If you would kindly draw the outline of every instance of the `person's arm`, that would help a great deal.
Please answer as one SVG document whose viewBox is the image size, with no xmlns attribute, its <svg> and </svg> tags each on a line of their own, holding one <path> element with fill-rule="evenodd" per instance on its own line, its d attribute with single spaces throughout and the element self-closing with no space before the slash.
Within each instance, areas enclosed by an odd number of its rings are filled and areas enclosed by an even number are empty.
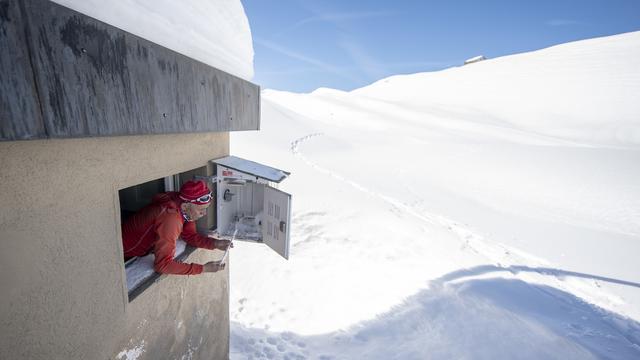
<svg viewBox="0 0 640 360">
<path fill-rule="evenodd" d="M 154 247 L 155 259 L 154 268 L 156 272 L 164 274 L 172 274 L 191 275 L 200 274 L 204 271 L 204 266 L 200 264 L 190 263 L 184 263 L 174 260 L 176 244 L 176 241 L 181 232 L 181 218 L 172 213 L 168 213 L 163 216 L 159 217 L 156 224 L 156 231 L 158 238 Z"/>
<path fill-rule="evenodd" d="M 215 240 L 211 238 L 206 237 L 198 233 L 197 234 L 196 226 L 195 222 L 188 221 L 184 225 L 182 231 L 180 235 L 183 240 L 188 244 L 195 247 L 207 249 L 211 250 L 216 248 Z"/>
<path fill-rule="evenodd" d="M 217 239 L 204 236 L 198 233 L 197 232 L 195 222 L 188 222 L 184 224 L 183 229 L 181 234 L 181 238 L 188 244 L 195 247 L 207 249 L 211 250 L 214 249 L 218 249 L 224 251 L 229 247 L 233 247 L 233 246 L 230 240 Z"/>
</svg>

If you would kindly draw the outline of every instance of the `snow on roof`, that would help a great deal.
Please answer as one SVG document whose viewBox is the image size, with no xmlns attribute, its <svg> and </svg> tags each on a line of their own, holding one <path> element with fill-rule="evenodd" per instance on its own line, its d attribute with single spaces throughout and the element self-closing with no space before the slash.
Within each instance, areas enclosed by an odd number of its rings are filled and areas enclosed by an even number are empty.
<svg viewBox="0 0 640 360">
<path fill-rule="evenodd" d="M 468 59 L 464 61 L 464 64 L 467 64 L 476 62 L 481 61 L 486 59 L 483 55 L 479 55 Z"/>
<path fill-rule="evenodd" d="M 123 0 L 113 1 L 91 0 L 52 0 L 57 3 L 82 13 L 160 45 L 244 79 L 250 80 L 254 75 L 252 38 L 248 21 L 240 0 L 194 0 L 186 1 L 164 0 Z"/>
<path fill-rule="evenodd" d="M 229 156 L 224 158 L 213 160 L 211 161 L 220 165 L 257 176 L 264 179 L 275 182 L 280 182 L 291 173 L 284 171 L 251 161 L 233 156 Z"/>
</svg>

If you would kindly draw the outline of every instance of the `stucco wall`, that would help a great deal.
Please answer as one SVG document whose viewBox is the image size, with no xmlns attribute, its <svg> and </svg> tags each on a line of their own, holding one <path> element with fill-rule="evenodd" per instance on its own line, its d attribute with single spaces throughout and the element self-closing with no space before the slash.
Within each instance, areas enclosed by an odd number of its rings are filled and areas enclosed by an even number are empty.
<svg viewBox="0 0 640 360">
<path fill-rule="evenodd" d="M 154 179 L 205 166 L 208 160 L 227 155 L 229 150 L 229 133 L 191 134 L 0 142 L 0 312 L 0 359 L 95 359 L 126 358 L 124 350 L 143 350 L 138 359 L 172 359 L 191 354 L 191 358 L 218 359 L 228 355 L 228 272 L 187 277 L 169 276 L 163 278 L 130 303 L 127 298 L 120 231 L 118 190 Z M 219 252 L 197 250 L 187 260 L 201 263 L 218 258 Z"/>
</svg>

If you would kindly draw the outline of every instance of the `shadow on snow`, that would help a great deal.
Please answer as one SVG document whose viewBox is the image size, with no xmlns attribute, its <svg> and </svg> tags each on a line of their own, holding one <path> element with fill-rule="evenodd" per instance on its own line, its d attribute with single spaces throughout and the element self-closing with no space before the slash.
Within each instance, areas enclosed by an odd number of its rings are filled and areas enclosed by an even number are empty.
<svg viewBox="0 0 640 360">
<path fill-rule="evenodd" d="M 522 272 L 533 272 L 538 274 L 555 276 L 560 278 L 568 276 L 589 279 L 640 288 L 640 283 L 622 280 L 595 275 L 557 269 L 542 267 L 532 267 L 516 265 L 510 266 L 484 265 L 471 268 L 455 271 L 448 274 L 435 281 L 446 282 L 467 277 L 476 276 L 494 272 L 509 272 L 515 274 Z"/>
<path fill-rule="evenodd" d="M 569 293 L 549 286 L 502 278 L 464 280 L 464 278 L 498 271 L 521 272 L 534 272 L 556 276 L 575 276 L 639 287 L 637 283 L 554 269 L 519 266 L 503 267 L 487 265 L 453 272 L 431 282 L 432 286 L 410 297 L 406 301 L 374 319 L 343 330 L 321 335 L 303 336 L 289 332 L 277 333 L 265 330 L 248 328 L 236 323 L 232 323 L 231 359 L 238 359 L 514 359 L 640 359 L 640 323 L 592 305 Z"/>
</svg>

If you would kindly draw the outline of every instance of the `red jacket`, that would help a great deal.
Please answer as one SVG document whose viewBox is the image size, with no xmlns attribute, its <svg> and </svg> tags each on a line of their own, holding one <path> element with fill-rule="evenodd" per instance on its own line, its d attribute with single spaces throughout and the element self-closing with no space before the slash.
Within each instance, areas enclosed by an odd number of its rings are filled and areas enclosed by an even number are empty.
<svg viewBox="0 0 640 360">
<path fill-rule="evenodd" d="M 156 195 L 151 203 L 127 219 L 122 226 L 122 233 L 124 253 L 125 258 L 136 256 L 143 256 L 153 250 L 155 257 L 154 268 L 156 272 L 168 274 L 182 274 L 186 275 L 199 274 L 203 272 L 203 265 L 193 263 L 189 264 L 179 262 L 174 260 L 177 238 L 180 237 L 188 244 L 199 248 L 214 249 L 215 241 L 196 232 L 195 222 L 185 222 L 180 211 L 180 200 L 177 192 L 168 192 Z"/>
</svg>

